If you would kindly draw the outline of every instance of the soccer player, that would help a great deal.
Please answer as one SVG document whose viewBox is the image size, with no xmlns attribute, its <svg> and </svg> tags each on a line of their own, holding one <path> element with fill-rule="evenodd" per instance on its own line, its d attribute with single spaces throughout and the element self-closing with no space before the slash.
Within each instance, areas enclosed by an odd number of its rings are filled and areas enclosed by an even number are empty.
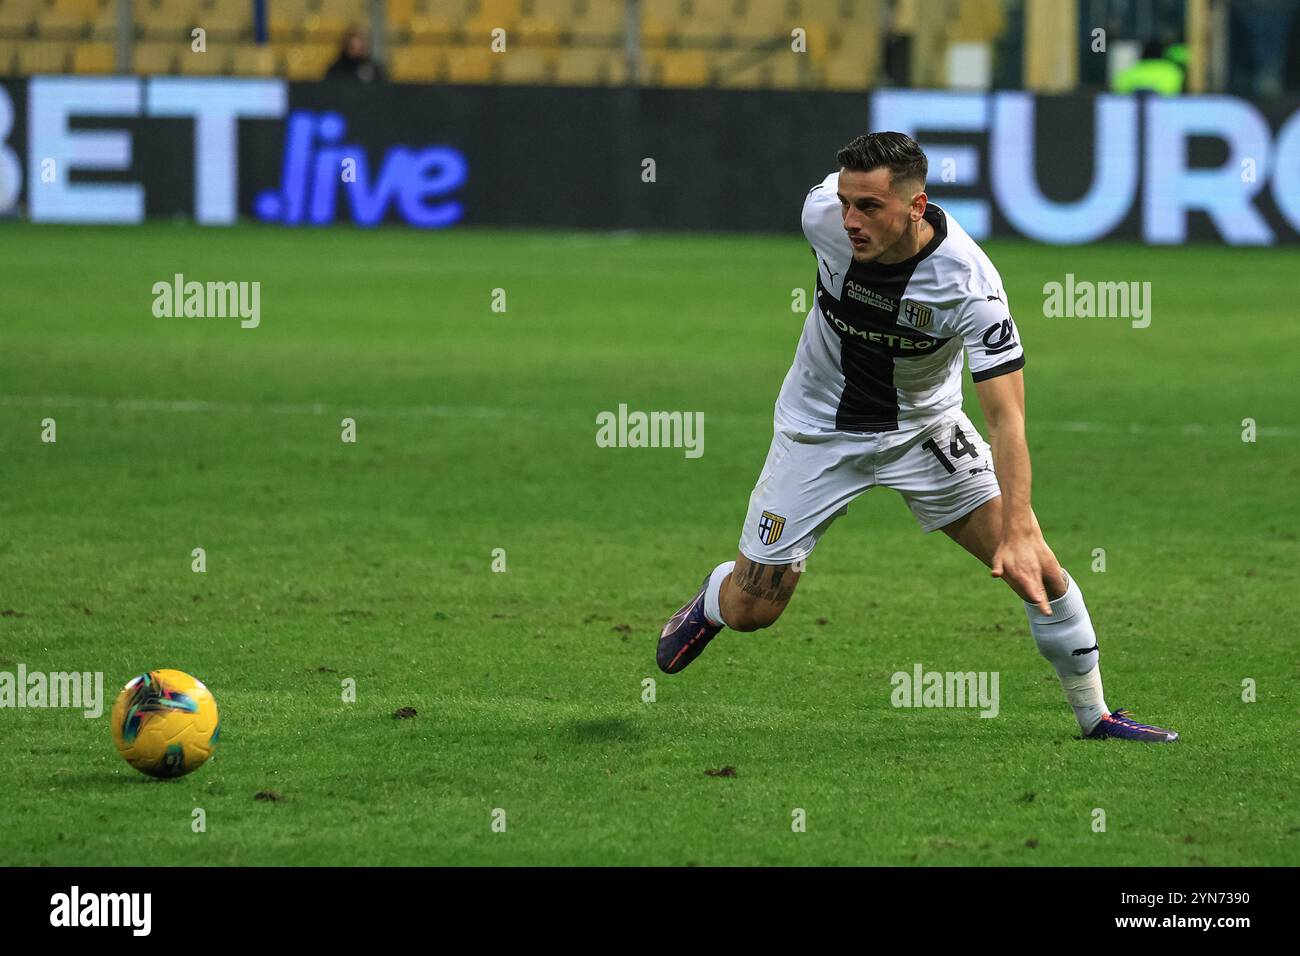
<svg viewBox="0 0 1300 956">
<path fill-rule="evenodd" d="M 900 492 L 925 532 L 940 529 L 982 562 L 1023 600 L 1036 646 L 1053 667 L 1085 737 L 1161 742 L 1177 740 L 1176 732 L 1135 722 L 1125 710 L 1110 711 L 1104 702 L 1096 637 L 1078 583 L 1059 565 L 1030 506 L 1031 473 L 1025 433 L 1024 356 L 999 273 L 970 236 L 925 194 L 927 159 L 915 141 L 900 132 L 860 135 L 837 153 L 839 170 L 808 191 L 801 220 L 818 267 L 815 300 L 775 406 L 773 441 L 749 503 L 736 557 L 709 572 L 698 594 L 667 621 L 657 646 L 660 669 L 675 674 L 692 662 L 724 627 L 747 632 L 773 625 L 792 598 L 806 558 L 834 520 L 866 489 L 878 485 Z M 961 408 L 963 350 L 992 438 L 986 443 Z"/>
</svg>

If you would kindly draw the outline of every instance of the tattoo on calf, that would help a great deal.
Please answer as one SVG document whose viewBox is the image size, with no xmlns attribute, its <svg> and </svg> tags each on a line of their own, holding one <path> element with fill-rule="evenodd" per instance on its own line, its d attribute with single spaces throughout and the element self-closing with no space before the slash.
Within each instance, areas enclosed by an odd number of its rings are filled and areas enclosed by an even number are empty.
<svg viewBox="0 0 1300 956">
<path fill-rule="evenodd" d="M 792 594 L 795 583 L 795 575 L 786 576 L 791 565 L 767 566 L 747 562 L 739 576 L 733 578 L 744 593 L 769 601 L 779 602 L 787 600 Z M 764 577 L 769 568 L 771 571 L 770 580 L 765 583 Z"/>
</svg>

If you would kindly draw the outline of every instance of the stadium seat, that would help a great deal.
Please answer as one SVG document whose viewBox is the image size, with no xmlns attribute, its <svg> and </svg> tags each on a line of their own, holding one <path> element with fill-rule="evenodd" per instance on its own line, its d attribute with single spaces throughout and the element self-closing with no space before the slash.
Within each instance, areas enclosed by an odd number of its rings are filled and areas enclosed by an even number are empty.
<svg viewBox="0 0 1300 956">
<path fill-rule="evenodd" d="M 651 17 L 662 22 L 673 23 L 690 16 L 689 0 L 640 0 L 641 15 Z"/>
<path fill-rule="evenodd" d="M 552 63 L 553 55 L 546 51 L 522 49 L 511 49 L 500 56 L 501 62 L 500 79 L 503 83 L 523 85 L 544 85 L 550 83 L 553 71 Z"/>
<path fill-rule="evenodd" d="M 133 70 L 137 74 L 148 75 L 169 74 L 174 73 L 177 54 L 182 49 L 189 53 L 189 44 L 178 42 L 139 41 L 135 44 Z"/>
<path fill-rule="evenodd" d="M 302 26 L 309 13 L 307 0 L 268 0 L 267 24 L 269 39 L 276 43 L 288 43 L 300 39 L 302 35 Z"/>
<path fill-rule="evenodd" d="M 744 10 L 745 5 L 744 0 L 688 0 L 687 6 L 690 18 L 694 20 L 710 20 L 716 23 L 725 23 L 738 18 Z"/>
<path fill-rule="evenodd" d="M 774 52 L 756 61 L 752 55 L 737 54 L 733 67 L 724 67 L 720 72 L 720 85 L 734 89 L 795 89 L 811 85 L 816 77 L 808 57 L 783 48 L 777 48 Z"/>
<path fill-rule="evenodd" d="M 273 48 L 269 45 L 249 44 L 241 44 L 235 48 L 231 67 L 233 74 L 249 76 L 272 76 L 278 72 L 278 59 Z"/>
<path fill-rule="evenodd" d="M 115 3 L 107 3 L 95 15 L 91 22 L 90 29 L 90 37 L 94 40 L 106 42 L 115 42 L 118 32 L 118 11 Z"/>
<path fill-rule="evenodd" d="M 411 25 L 416 16 L 416 0 L 385 0 L 385 26 L 390 46 L 395 47 L 410 41 Z"/>
<path fill-rule="evenodd" d="M 605 85 L 626 85 L 630 79 L 626 54 L 623 50 L 616 50 L 611 53 L 607 54 L 605 64 Z"/>
<path fill-rule="evenodd" d="M 497 35 L 495 31 L 504 30 L 508 49 L 510 39 L 515 32 L 516 20 L 505 20 L 480 15 L 464 22 L 461 27 L 460 33 L 462 45 L 489 49 Z"/>
<path fill-rule="evenodd" d="M 449 82 L 463 84 L 486 84 L 494 82 L 503 54 L 493 54 L 486 46 L 453 47 L 447 51 L 447 78 Z"/>
<path fill-rule="evenodd" d="M 865 89 L 872 85 L 875 71 L 872 66 L 870 58 L 859 51 L 848 50 L 835 55 L 824 62 L 822 82 L 825 88 L 832 90 L 852 91 Z"/>
<path fill-rule="evenodd" d="M 765 87 L 776 89 L 796 89 L 805 86 L 804 67 L 807 62 L 808 57 L 785 49 L 776 52 L 761 65 L 760 69 Z"/>
<path fill-rule="evenodd" d="M 534 16 L 524 16 L 518 22 L 510 35 L 512 42 L 516 38 L 526 46 L 555 46 L 561 41 L 561 31 L 557 22 L 549 18 Z"/>
<path fill-rule="evenodd" d="M 88 35 L 90 27 L 90 18 L 78 9 L 54 7 L 41 11 L 37 24 L 37 35 L 43 39 L 54 40 L 73 40 Z"/>
<path fill-rule="evenodd" d="M 267 29 L 268 37 L 272 42 L 285 43 L 297 40 L 301 37 L 300 18 L 274 11 L 267 14 Z"/>
<path fill-rule="evenodd" d="M 685 47 L 716 48 L 729 47 L 732 43 L 732 35 L 726 28 L 726 24 L 720 22 L 691 19 L 680 23 L 674 32 L 677 43 Z"/>
<path fill-rule="evenodd" d="M 225 72 L 229 57 L 229 51 L 224 43 L 207 43 L 205 52 L 198 52 L 187 46 L 182 46 L 178 53 L 177 64 L 181 73 L 185 75 L 200 76 L 218 75 Z"/>
<path fill-rule="evenodd" d="M 716 48 L 730 45 L 734 17 L 735 0 L 692 0 L 690 7 L 691 13 L 689 17 L 679 22 L 676 31 L 678 41 L 684 45 Z"/>
<path fill-rule="evenodd" d="M 350 27 L 349 19 L 333 14 L 322 14 L 316 13 L 308 16 L 304 24 L 303 35 L 308 42 L 328 44 L 336 47 L 341 46 L 344 37 Z"/>
<path fill-rule="evenodd" d="M 423 83 L 431 83 L 440 79 L 444 70 L 444 52 L 440 47 L 421 45 L 409 45 L 393 49 L 388 64 L 390 78 L 396 82 Z"/>
<path fill-rule="evenodd" d="M 625 13 L 623 4 L 601 0 L 575 0 L 567 30 L 574 43 L 588 45 L 619 45 L 622 40 Z M 642 41 L 645 45 L 644 35 Z"/>
<path fill-rule="evenodd" d="M 852 51 L 857 55 L 862 55 L 864 51 L 878 51 L 883 50 L 883 37 L 879 30 L 860 24 L 849 24 L 835 31 L 832 36 L 830 45 L 832 54 L 837 54 L 844 51 Z"/>
<path fill-rule="evenodd" d="M 730 89 L 758 89 L 764 86 L 764 76 L 761 70 L 761 60 L 756 60 L 752 54 L 745 52 L 733 54 L 719 60 L 716 69 L 717 81 L 719 86 Z"/>
<path fill-rule="evenodd" d="M 335 44 L 318 44 L 304 43 L 290 47 L 285 58 L 285 69 L 287 77 L 292 80 L 305 81 L 315 81 L 323 78 L 327 70 L 339 53 Z"/>
<path fill-rule="evenodd" d="M 200 0 L 133 0 L 133 14 L 137 25 L 144 24 L 161 16 L 188 21 L 196 20 L 200 11 Z"/>
<path fill-rule="evenodd" d="M 84 21 L 89 22 L 104 4 L 106 0 L 52 0 L 51 9 L 75 14 Z"/>
<path fill-rule="evenodd" d="M 1002 3 L 997 0 L 959 0 L 955 17 L 951 19 L 945 30 L 947 38 L 950 42 L 993 42 L 1005 31 L 1005 16 Z"/>
<path fill-rule="evenodd" d="M 9 37 L 24 37 L 30 33 L 37 19 L 40 0 L 6 0 L 0 7 L 0 36 Z"/>
<path fill-rule="evenodd" d="M 574 17 L 575 0 L 524 0 L 520 12 L 525 16 L 533 16 L 547 18 L 566 28 L 570 25 Z"/>
<path fill-rule="evenodd" d="M 368 19 L 369 14 L 368 5 L 368 0 L 318 0 L 317 12 L 323 15 L 340 19 L 344 21 L 350 26 L 362 26 Z"/>
<path fill-rule="evenodd" d="M 626 74 L 625 56 L 621 51 L 613 52 L 607 50 L 570 47 L 559 52 L 555 60 L 555 83 L 562 85 L 601 85 L 622 84 Z"/>
<path fill-rule="evenodd" d="M 681 0 L 642 0 L 641 6 L 640 35 L 643 49 L 667 47 L 677 41 L 678 26 L 683 20 Z M 622 22 L 610 24 L 621 32 Z"/>
<path fill-rule="evenodd" d="M 431 17 L 446 20 L 456 29 L 476 11 L 474 0 L 415 0 L 415 16 Z"/>
<path fill-rule="evenodd" d="M 411 43 L 421 45 L 444 44 L 450 43 L 458 30 L 457 22 L 445 15 L 424 13 L 417 12 L 409 23 L 408 35 Z"/>
<path fill-rule="evenodd" d="M 665 50 L 658 61 L 658 82 L 665 87 L 700 87 L 709 85 L 711 80 L 711 58 L 709 53 L 701 50 Z"/>
<path fill-rule="evenodd" d="M 206 29 L 208 42 L 215 40 L 230 41 L 252 35 L 252 18 L 251 3 L 226 1 L 206 9 L 200 9 L 196 15 L 194 25 Z"/>
<path fill-rule="evenodd" d="M 799 24 L 792 23 L 788 28 L 784 19 L 775 19 L 768 16 L 757 16 L 753 18 L 746 18 L 735 22 L 732 29 L 732 40 L 736 45 L 749 47 L 760 46 L 764 47 L 782 45 L 790 40 L 790 29 Z"/>
<path fill-rule="evenodd" d="M 833 29 L 844 22 L 858 19 L 866 15 L 866 3 L 862 0 L 800 0 L 800 17 L 804 20 L 821 23 Z"/>
<path fill-rule="evenodd" d="M 152 7 L 137 0 L 135 7 L 135 21 L 140 37 L 151 40 L 164 40 L 176 42 L 190 39 L 190 30 L 197 17 L 196 5 L 192 3 L 167 3 Z"/>
<path fill-rule="evenodd" d="M 115 50 L 113 44 L 104 42 L 90 42 L 79 44 L 73 51 L 72 69 L 75 74 L 107 74 L 114 72 L 115 62 Z"/>
<path fill-rule="evenodd" d="M 65 43 L 39 40 L 31 40 L 20 44 L 18 51 L 18 71 L 23 75 L 44 74 L 54 74 L 66 72 L 68 60 L 69 45 Z"/>
<path fill-rule="evenodd" d="M 507 27 L 518 19 L 521 15 L 521 5 L 520 0 L 479 0 L 476 11 L 471 19 L 481 19 L 492 26 L 498 26 Z"/>
<path fill-rule="evenodd" d="M 822 60 L 829 55 L 831 47 L 830 31 L 824 23 L 812 21 L 795 24 L 804 30 L 804 47 L 807 57 L 816 61 Z M 788 43 L 793 44 L 795 38 L 787 33 Z"/>
</svg>

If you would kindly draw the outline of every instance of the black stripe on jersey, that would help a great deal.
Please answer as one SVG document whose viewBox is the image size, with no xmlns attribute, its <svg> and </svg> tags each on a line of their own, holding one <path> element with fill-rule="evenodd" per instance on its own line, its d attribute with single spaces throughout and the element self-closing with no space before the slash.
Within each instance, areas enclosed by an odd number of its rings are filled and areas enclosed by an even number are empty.
<svg viewBox="0 0 1300 956">
<path fill-rule="evenodd" d="M 972 381 L 981 382 L 1022 369 L 1026 363 L 1023 355 L 994 367 L 977 372 L 972 371 Z"/>
<path fill-rule="evenodd" d="M 925 215 L 935 230 L 934 238 L 915 256 L 895 264 L 849 262 L 841 299 L 834 298 L 818 278 L 817 291 L 819 310 L 841 340 L 841 368 L 846 380 L 836 416 L 836 428 L 844 431 L 877 432 L 897 430 L 899 410 L 894 379 L 895 360 L 932 354 L 947 341 L 897 323 L 900 304 L 916 267 L 947 237 L 946 221 L 941 211 L 930 206 Z"/>
</svg>

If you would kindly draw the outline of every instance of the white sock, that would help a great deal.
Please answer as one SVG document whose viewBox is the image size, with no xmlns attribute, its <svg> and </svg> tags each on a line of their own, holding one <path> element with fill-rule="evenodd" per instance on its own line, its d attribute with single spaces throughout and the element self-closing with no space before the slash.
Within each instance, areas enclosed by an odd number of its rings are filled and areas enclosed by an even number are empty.
<svg viewBox="0 0 1300 956">
<path fill-rule="evenodd" d="M 726 627 L 720 608 L 720 591 L 723 580 L 734 569 L 735 561 L 728 561 L 717 566 L 711 574 L 705 591 L 704 610 L 705 616 L 712 625 Z"/>
<path fill-rule="evenodd" d="M 1061 597 L 1049 602 L 1053 615 L 1045 616 L 1033 604 L 1025 603 L 1031 631 L 1040 652 L 1055 668 L 1066 696 L 1084 733 L 1090 732 L 1108 711 L 1103 698 L 1096 637 L 1082 594 L 1075 580 L 1066 573 L 1067 589 Z"/>
<path fill-rule="evenodd" d="M 1074 711 L 1081 730 L 1086 734 L 1091 731 L 1108 711 L 1104 699 L 1099 664 L 1086 674 L 1075 677 L 1058 675 L 1065 694 Z"/>
</svg>

